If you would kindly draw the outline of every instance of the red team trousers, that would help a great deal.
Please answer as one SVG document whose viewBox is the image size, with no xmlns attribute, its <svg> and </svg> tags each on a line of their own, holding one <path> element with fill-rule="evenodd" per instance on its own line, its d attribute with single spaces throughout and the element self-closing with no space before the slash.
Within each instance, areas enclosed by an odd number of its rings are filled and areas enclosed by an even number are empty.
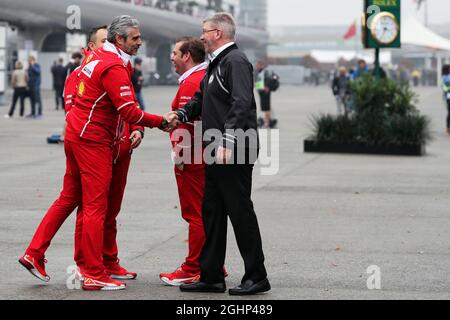
<svg viewBox="0 0 450 320">
<path fill-rule="evenodd" d="M 202 206 L 205 183 L 205 171 L 204 164 L 195 164 L 193 156 L 190 164 L 185 164 L 182 171 L 175 167 L 175 174 L 177 183 L 180 202 L 182 218 L 188 223 L 188 254 L 183 265 L 183 271 L 195 274 L 200 273 L 199 257 L 205 241 L 205 234 L 202 217 Z M 172 103 L 172 110 L 176 110 L 184 106 L 200 88 L 200 84 L 205 74 L 206 66 L 193 73 L 181 82 L 179 89 Z M 190 131 L 191 139 L 190 144 L 192 153 L 194 149 L 194 126 L 186 124 L 181 124 L 178 128 Z M 172 141 L 172 147 L 176 150 L 180 142 Z M 186 144 L 182 140 L 181 145 Z"/>
<path fill-rule="evenodd" d="M 93 146 L 78 144 L 66 140 L 64 145 L 66 156 L 66 172 L 64 178 L 63 189 L 59 197 L 48 210 L 34 235 L 26 253 L 34 256 L 43 258 L 53 238 L 61 226 L 74 209 L 78 207 L 75 236 L 75 260 L 78 266 L 83 268 L 85 259 L 93 259 L 95 268 L 83 271 L 92 276 L 99 275 L 105 266 L 111 265 L 117 261 L 118 252 L 116 240 L 117 229 L 116 224 L 116 218 L 120 210 L 126 183 L 128 170 L 131 158 L 129 147 L 123 147 L 113 166 L 113 152 L 110 147 L 97 145 Z M 84 245 L 88 245 L 95 252 L 102 252 L 99 256 L 103 256 L 103 263 L 93 256 L 89 257 L 84 255 L 82 249 Z M 85 198 L 81 199 L 81 188 L 87 190 L 84 194 Z M 86 230 L 86 237 L 82 239 L 82 229 Z M 107 188 L 107 193 L 97 191 Z M 83 214 L 87 211 L 92 213 L 88 215 Z"/>
<path fill-rule="evenodd" d="M 85 259 L 91 259 L 92 268 L 85 272 L 92 276 L 99 276 L 104 270 L 103 262 L 95 257 L 102 257 L 104 220 L 106 215 L 108 196 L 108 192 L 111 179 L 112 169 L 112 150 L 109 146 L 80 144 L 65 140 L 64 144 L 66 156 L 66 172 L 64 178 L 63 189 L 59 197 L 48 210 L 37 230 L 26 252 L 28 254 L 39 257 L 43 257 L 52 239 L 63 223 L 75 208 L 82 202 L 83 206 L 79 213 L 83 213 L 84 238 L 82 240 L 83 246 L 89 246 L 90 250 L 86 250 Z"/>
<path fill-rule="evenodd" d="M 105 267 L 111 266 L 118 262 L 118 248 L 116 239 L 117 233 L 117 224 L 116 219 L 121 209 L 121 205 L 123 200 L 131 158 L 131 145 L 127 135 L 124 141 L 114 148 L 113 156 L 114 160 L 112 168 L 112 176 L 109 190 L 107 208 L 104 224 L 103 251 L 103 263 Z M 83 270 L 85 262 L 82 247 L 83 213 L 78 211 L 77 215 L 75 233 L 75 250 L 74 259 L 77 265 Z"/>
<path fill-rule="evenodd" d="M 199 257 L 205 241 L 205 233 L 202 218 L 202 205 L 205 182 L 205 170 L 203 164 L 185 164 L 183 172 L 176 167 L 175 168 L 175 174 L 178 188 L 182 217 L 188 224 L 188 255 L 183 266 L 183 270 L 190 273 L 199 273 L 200 271 Z"/>
</svg>

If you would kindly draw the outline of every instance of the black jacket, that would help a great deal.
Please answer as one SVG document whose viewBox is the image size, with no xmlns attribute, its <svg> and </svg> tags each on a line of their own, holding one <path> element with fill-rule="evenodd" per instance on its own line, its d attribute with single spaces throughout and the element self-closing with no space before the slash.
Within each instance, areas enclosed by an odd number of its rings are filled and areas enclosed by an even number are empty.
<svg viewBox="0 0 450 320">
<path fill-rule="evenodd" d="M 337 96 L 342 94 L 343 92 L 346 96 L 350 94 L 350 79 L 347 75 L 343 77 L 338 75 L 339 76 L 334 77 L 332 85 L 332 90 L 334 95 Z"/>
<path fill-rule="evenodd" d="M 135 68 L 132 76 L 131 79 L 134 89 L 135 93 L 140 93 L 142 88 L 142 82 L 139 78 L 143 75 L 141 70 L 136 69 Z"/>
<path fill-rule="evenodd" d="M 59 64 L 57 65 L 52 66 L 51 70 L 53 77 L 53 88 L 55 89 L 64 87 L 65 81 L 67 77 L 67 72 L 66 68 L 62 65 Z"/>
<path fill-rule="evenodd" d="M 223 51 L 211 62 L 202 81 L 199 92 L 182 108 L 178 110 L 178 116 L 182 122 L 187 122 L 201 115 L 202 120 L 202 126 L 205 139 L 209 139 L 207 130 L 218 129 L 222 133 L 221 141 L 215 141 L 205 142 L 206 145 L 212 142 L 235 148 L 259 148 L 257 125 L 256 104 L 254 94 L 253 67 L 243 52 L 234 44 Z M 247 136 L 239 134 L 241 128 Z"/>
</svg>

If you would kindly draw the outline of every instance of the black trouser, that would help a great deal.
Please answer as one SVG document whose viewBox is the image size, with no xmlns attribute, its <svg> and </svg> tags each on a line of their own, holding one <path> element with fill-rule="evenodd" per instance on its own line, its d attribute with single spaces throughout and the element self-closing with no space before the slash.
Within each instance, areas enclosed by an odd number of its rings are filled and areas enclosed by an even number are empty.
<svg viewBox="0 0 450 320">
<path fill-rule="evenodd" d="M 450 129 L 450 99 L 446 99 L 448 112 L 447 119 L 447 129 Z"/>
<path fill-rule="evenodd" d="M 27 91 L 27 93 L 29 96 L 30 97 L 31 111 L 30 115 L 34 117 L 35 115 L 36 117 L 36 102 L 35 91 L 31 88 L 30 87 Z"/>
<path fill-rule="evenodd" d="M 64 101 L 63 96 L 64 86 L 55 86 L 55 102 L 56 110 L 60 109 L 59 108 L 60 102 L 61 104 L 62 109 L 65 109 Z"/>
<path fill-rule="evenodd" d="M 269 112 L 271 109 L 271 91 L 267 92 L 263 90 L 259 90 L 261 91 L 258 91 L 260 98 L 261 107 L 261 111 L 265 112 Z"/>
<path fill-rule="evenodd" d="M 13 116 L 15 109 L 16 104 L 18 99 L 20 98 L 20 116 L 23 116 L 24 114 L 24 101 L 27 95 L 27 89 L 24 87 L 19 87 L 14 89 L 12 104 L 10 109 L 9 114 L 10 117 Z"/>
<path fill-rule="evenodd" d="M 253 165 L 215 165 L 206 165 L 205 169 L 206 177 L 202 213 L 206 239 L 200 258 L 201 274 L 201 281 L 208 283 L 215 283 L 224 282 L 223 267 L 225 263 L 228 215 L 231 221 L 240 253 L 244 260 L 245 272 L 242 282 L 250 279 L 256 282 L 266 279 L 267 275 L 264 265 L 264 257 L 259 227 L 251 198 L 252 179 Z"/>
</svg>

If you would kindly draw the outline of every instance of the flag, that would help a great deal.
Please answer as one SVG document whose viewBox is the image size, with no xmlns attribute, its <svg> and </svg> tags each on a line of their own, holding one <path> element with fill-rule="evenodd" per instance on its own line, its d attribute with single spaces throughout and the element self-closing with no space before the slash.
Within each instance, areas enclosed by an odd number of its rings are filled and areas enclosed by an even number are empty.
<svg viewBox="0 0 450 320">
<path fill-rule="evenodd" d="M 356 36 L 357 34 L 357 27 L 356 20 L 349 28 L 345 35 L 344 36 L 344 40 L 348 40 Z"/>
</svg>

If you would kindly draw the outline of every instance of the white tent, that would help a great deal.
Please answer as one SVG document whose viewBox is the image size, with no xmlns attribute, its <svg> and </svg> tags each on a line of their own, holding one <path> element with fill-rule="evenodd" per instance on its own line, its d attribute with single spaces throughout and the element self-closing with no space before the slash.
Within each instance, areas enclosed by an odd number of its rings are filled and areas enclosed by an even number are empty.
<svg viewBox="0 0 450 320">
<path fill-rule="evenodd" d="M 401 40 L 402 44 L 424 47 L 435 50 L 450 51 L 450 40 L 447 39 L 437 34 L 426 27 L 415 18 L 414 17 L 410 17 L 402 21 Z"/>
<path fill-rule="evenodd" d="M 436 72 L 437 70 L 437 82 L 440 83 L 440 76 L 442 65 L 442 51 L 450 51 L 450 40 L 447 39 L 437 34 L 426 27 L 414 17 L 410 17 L 403 20 L 402 25 L 402 30 L 401 39 L 402 45 L 409 45 L 423 47 L 433 50 L 435 53 L 437 61 Z"/>
</svg>

